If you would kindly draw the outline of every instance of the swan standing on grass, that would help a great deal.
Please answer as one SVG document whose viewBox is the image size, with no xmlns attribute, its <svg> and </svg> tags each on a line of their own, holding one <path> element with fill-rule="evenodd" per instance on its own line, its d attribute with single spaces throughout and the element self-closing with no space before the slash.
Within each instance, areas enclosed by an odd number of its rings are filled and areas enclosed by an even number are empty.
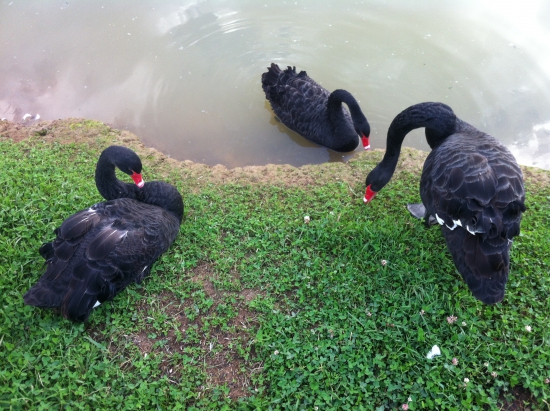
<svg viewBox="0 0 550 411">
<path fill-rule="evenodd" d="M 138 156 L 130 149 L 119 146 L 111 146 L 103 151 L 97 163 L 95 177 L 97 189 L 107 201 L 98 203 L 69 217 L 55 230 L 56 238 L 51 242 L 43 244 L 39 251 L 46 260 L 47 271 L 24 296 L 24 303 L 43 308 L 60 308 L 63 316 L 74 321 L 85 321 L 94 307 L 113 298 L 128 285 L 134 282 L 139 282 L 148 275 L 153 264 L 172 244 L 178 233 L 183 217 L 184 206 L 181 196 L 175 187 L 165 182 L 157 181 L 144 183 L 141 176 L 142 165 Z M 115 167 L 132 177 L 135 184 L 124 183 L 116 178 Z"/>
<path fill-rule="evenodd" d="M 525 196 L 522 172 L 511 152 L 495 138 L 477 129 L 456 117 L 452 109 L 445 104 L 428 102 L 411 106 L 396 116 L 389 127 L 386 152 L 383 159 L 369 174 L 366 179 L 365 203 L 369 202 L 390 180 L 395 170 L 404 138 L 413 129 L 424 127 L 427 141 L 432 150 L 425 161 L 420 183 L 421 204 L 407 205 L 413 217 L 424 218 L 428 224 L 439 224 L 456 267 L 476 298 L 487 304 L 498 303 L 503 299 L 510 266 L 509 253 L 514 237 L 519 235 L 522 214 L 525 210 Z"/>
<path fill-rule="evenodd" d="M 273 62 L 266 72 L 262 74 L 262 87 L 269 102 L 276 115 L 284 125 L 312 142 L 338 152 L 349 152 L 355 150 L 358 145 L 360 136 L 365 149 L 369 149 L 370 126 L 354 97 L 348 92 L 344 90 L 336 90 L 330 93 L 309 77 L 304 70 L 297 74 L 295 68 L 288 67 L 284 72 Z M 349 112 L 343 107 L 342 102 L 348 106 Z"/>
</svg>

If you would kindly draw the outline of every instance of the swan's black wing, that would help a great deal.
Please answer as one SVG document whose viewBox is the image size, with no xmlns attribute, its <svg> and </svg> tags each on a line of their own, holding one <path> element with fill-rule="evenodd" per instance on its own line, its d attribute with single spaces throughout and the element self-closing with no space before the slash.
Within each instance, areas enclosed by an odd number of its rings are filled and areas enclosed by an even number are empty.
<svg viewBox="0 0 550 411">
<path fill-rule="evenodd" d="M 266 73 L 262 74 L 262 87 L 273 110 L 283 124 L 313 142 L 318 142 L 320 136 L 326 135 L 326 128 L 330 128 L 327 115 L 327 103 L 330 92 L 311 79 L 304 70 L 297 74 L 294 68 L 289 67 L 283 72 L 274 62 Z M 350 117 L 346 110 L 345 114 Z"/>
<path fill-rule="evenodd" d="M 56 240 L 41 247 L 41 253 L 47 260 L 47 270 L 38 282 L 25 294 L 24 299 L 27 304 L 45 308 L 60 307 L 62 313 L 65 317 L 75 321 L 85 321 L 93 307 L 98 303 L 110 300 L 130 283 L 135 281 L 140 282 L 148 273 L 151 266 L 160 255 L 167 250 L 179 231 L 179 221 L 174 215 L 156 206 L 142 203 L 136 200 L 123 198 L 97 204 L 70 217 L 56 230 Z"/>
<path fill-rule="evenodd" d="M 509 252 L 513 237 L 519 234 L 521 215 L 525 209 L 524 202 L 525 198 L 522 173 L 513 155 L 497 140 L 464 123 L 463 127 L 465 132 L 452 135 L 440 146 L 431 152 L 425 163 L 421 181 L 421 196 L 428 215 L 434 216 L 440 225 L 455 264 L 475 297 L 487 304 L 497 303 L 503 299 L 509 271 Z"/>
</svg>

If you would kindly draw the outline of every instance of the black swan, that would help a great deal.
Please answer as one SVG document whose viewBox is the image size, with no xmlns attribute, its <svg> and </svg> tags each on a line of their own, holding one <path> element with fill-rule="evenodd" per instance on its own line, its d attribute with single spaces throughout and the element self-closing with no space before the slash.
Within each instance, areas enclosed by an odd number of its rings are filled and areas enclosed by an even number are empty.
<svg viewBox="0 0 550 411">
<path fill-rule="evenodd" d="M 41 246 L 39 253 L 46 259 L 47 269 L 40 279 L 23 297 L 26 304 L 44 308 L 60 308 L 63 316 L 74 321 L 85 321 L 93 308 L 103 302 L 108 301 L 132 282 L 140 282 L 150 271 L 152 265 L 169 247 L 177 236 L 183 216 L 184 207 L 181 195 L 174 186 L 164 182 L 156 181 L 144 183 L 141 176 L 142 165 L 138 156 L 130 149 L 119 146 L 111 146 L 103 151 L 97 163 L 95 177 L 97 189 L 107 201 L 98 203 L 69 217 L 55 231 L 56 239 Z M 133 178 L 135 184 L 124 183 L 116 178 L 115 166 Z"/>
<path fill-rule="evenodd" d="M 366 191 L 364 201 L 369 202 L 390 180 L 395 170 L 404 138 L 413 129 L 424 127 L 427 141 L 432 150 L 425 161 L 420 183 L 421 204 L 408 205 L 409 212 L 418 218 L 424 218 L 427 224 L 439 224 L 455 265 L 475 297 L 486 304 L 498 303 L 503 299 L 508 276 L 510 259 L 509 254 L 513 238 L 519 234 L 522 214 L 525 210 L 525 197 L 522 173 L 512 153 L 495 138 L 478 130 L 457 117 L 451 108 L 444 104 L 427 102 L 411 106 L 396 116 L 388 130 L 386 152 L 383 159 L 366 177 Z"/>
<path fill-rule="evenodd" d="M 359 135 L 365 149 L 369 149 L 370 125 L 361 110 L 355 98 L 348 92 L 344 90 L 336 90 L 331 93 L 311 79 L 304 70 L 297 74 L 295 68 L 288 67 L 285 71 L 281 70 L 277 64 L 272 63 L 267 72 L 262 74 L 262 87 L 269 102 L 276 115 L 284 125 L 312 142 L 338 152 L 349 152 L 355 150 L 359 143 Z M 342 103 L 348 104 L 349 112 L 343 107 Z"/>
</svg>

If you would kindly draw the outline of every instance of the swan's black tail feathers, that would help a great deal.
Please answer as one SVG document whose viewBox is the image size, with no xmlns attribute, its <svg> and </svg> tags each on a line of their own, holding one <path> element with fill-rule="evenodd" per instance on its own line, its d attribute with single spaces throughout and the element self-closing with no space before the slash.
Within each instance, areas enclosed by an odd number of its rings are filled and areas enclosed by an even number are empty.
<svg viewBox="0 0 550 411">
<path fill-rule="evenodd" d="M 59 277 L 63 275 L 68 266 L 68 261 L 54 258 L 53 242 L 43 244 L 39 251 L 44 258 L 49 257 L 45 264 L 47 266 L 46 271 L 37 283 L 31 287 L 27 293 L 23 297 L 26 304 L 42 308 L 54 308 L 60 306 L 66 289 L 66 281 L 59 281 Z"/>
<path fill-rule="evenodd" d="M 44 243 L 39 249 L 39 253 L 45 260 L 49 260 L 54 257 L 54 251 L 53 242 L 48 242 L 50 243 Z"/>
<path fill-rule="evenodd" d="M 281 70 L 278 64 L 272 63 L 267 72 L 262 74 L 262 87 L 265 93 L 273 92 L 273 88 L 279 87 L 283 87 L 296 78 L 304 79 L 308 77 L 306 71 L 300 71 L 298 74 L 295 67 L 288 66 L 285 70 Z"/>
<path fill-rule="evenodd" d="M 25 304 L 42 308 L 51 308 L 60 307 L 65 290 L 63 285 L 55 281 L 41 280 L 27 291 L 27 292 L 23 297 Z"/>
<path fill-rule="evenodd" d="M 277 85 L 279 81 L 279 77 L 283 72 L 276 63 L 272 63 L 270 67 L 268 67 L 268 71 L 262 74 L 262 86 L 265 92 L 266 87 L 272 87 Z"/>
<path fill-rule="evenodd" d="M 484 239 L 481 234 L 473 235 L 463 229 L 450 230 L 442 226 L 442 231 L 456 267 L 471 291 L 474 297 L 486 304 L 496 304 L 503 300 L 509 272 L 509 256 L 510 244 L 507 239 L 499 238 Z"/>
<path fill-rule="evenodd" d="M 74 267 L 73 274 L 69 283 L 68 288 L 62 303 L 61 308 L 63 316 L 73 321 L 82 322 L 87 320 L 94 306 L 98 302 L 102 302 L 113 298 L 115 294 L 113 286 L 104 280 L 101 272 L 89 266 L 83 262 Z"/>
</svg>

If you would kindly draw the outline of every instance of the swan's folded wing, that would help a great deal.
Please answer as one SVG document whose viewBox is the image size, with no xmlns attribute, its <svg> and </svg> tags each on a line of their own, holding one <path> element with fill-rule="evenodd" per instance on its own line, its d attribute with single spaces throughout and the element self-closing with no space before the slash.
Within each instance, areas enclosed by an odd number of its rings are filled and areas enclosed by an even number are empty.
<svg viewBox="0 0 550 411">
<path fill-rule="evenodd" d="M 85 321 L 96 303 L 111 300 L 121 290 L 134 281 L 155 256 L 157 245 L 143 241 L 145 229 L 136 225 L 131 216 L 129 220 L 122 218 L 114 220 L 107 214 L 114 209 L 105 208 L 102 215 L 103 223 L 87 236 L 86 242 L 81 244 L 82 249 L 71 265 L 71 270 L 66 291 L 61 306 L 62 315 L 75 321 Z"/>
<path fill-rule="evenodd" d="M 521 171 L 511 153 L 495 139 L 483 134 L 483 138 L 476 136 L 476 141 L 463 144 L 467 136 L 453 139 L 443 144 L 434 155 L 430 154 L 425 164 L 421 185 L 421 196 L 430 214 L 434 215 L 441 227 L 456 266 L 476 298 L 488 304 L 499 302 L 503 297 L 509 270 L 509 252 L 514 235 L 518 235 L 521 218 L 521 213 L 525 210 L 523 180 Z M 471 152 L 465 152 L 470 146 Z"/>
<path fill-rule="evenodd" d="M 49 243 L 46 243 L 41 246 L 39 252 L 46 260 L 47 267 L 45 272 L 37 283 L 30 288 L 23 298 L 26 304 L 44 308 L 48 308 L 59 307 L 62 301 L 69 277 L 70 277 L 72 270 L 70 266 L 70 261 L 88 232 L 92 231 L 101 220 L 93 206 L 91 208 L 78 212 L 64 221 L 60 227 L 55 230 L 57 236 L 55 240 Z"/>
<path fill-rule="evenodd" d="M 507 149 L 491 136 L 485 135 L 485 139 L 492 144 L 460 144 L 461 139 L 453 139 L 445 149 L 437 150 L 434 156 L 430 155 L 426 162 L 421 182 L 423 202 L 428 205 L 428 212 L 436 217 L 440 224 L 452 230 L 461 227 L 472 234 L 481 234 L 485 237 L 494 237 L 508 231 L 512 236 L 505 235 L 510 240 L 519 233 L 519 224 L 524 207 L 524 193 L 522 173 L 513 156 Z M 464 153 L 463 147 L 472 147 L 472 152 Z M 510 229 L 509 225 L 514 225 L 518 230 Z"/>
</svg>

